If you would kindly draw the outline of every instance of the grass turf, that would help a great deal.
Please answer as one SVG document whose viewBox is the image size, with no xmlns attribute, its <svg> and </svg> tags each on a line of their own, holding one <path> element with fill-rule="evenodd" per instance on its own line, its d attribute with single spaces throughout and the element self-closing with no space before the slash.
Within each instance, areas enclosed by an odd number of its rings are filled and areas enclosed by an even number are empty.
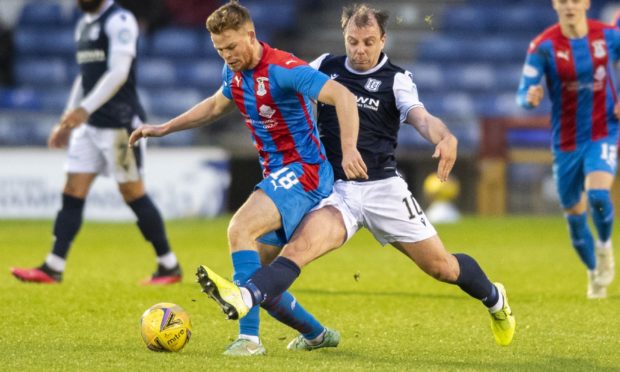
<svg viewBox="0 0 620 372">
<path fill-rule="evenodd" d="M 586 273 L 569 243 L 565 222 L 560 217 L 515 217 L 491 219 L 469 217 L 457 225 L 438 225 L 440 235 L 450 252 L 466 252 L 475 257 L 492 280 L 504 282 L 517 322 L 517 331 L 511 347 L 495 346 L 489 327 L 489 318 L 483 306 L 460 291 L 458 287 L 440 283 L 428 277 L 395 249 L 380 247 L 365 230 L 342 248 L 307 267 L 292 289 L 298 300 L 327 325 L 340 330 L 343 339 L 338 349 L 298 352 L 286 351 L 286 344 L 297 334 L 262 313 L 262 339 L 269 353 L 265 358 L 233 359 L 220 355 L 237 334 L 237 323 L 225 320 L 219 309 L 194 284 L 195 267 L 203 262 L 222 274 L 232 272 L 225 240 L 227 219 L 174 221 L 167 224 L 171 242 L 185 270 L 184 283 L 166 287 L 140 287 L 136 283 L 155 269 L 154 255 L 134 225 L 86 222 L 72 249 L 62 285 L 36 285 L 20 283 L 9 275 L 9 266 L 38 266 L 49 249 L 51 225 L 49 221 L 0 221 L 0 262 L 5 274 L 0 274 L 0 301 L 6 311 L 0 336 L 0 363 L 4 370 L 147 370 L 171 369 L 188 370 L 359 370 L 572 370 L 615 369 L 620 367 L 620 279 L 610 286 L 608 300 L 585 300 Z M 195 329 L 191 341 L 181 353 L 155 353 L 146 349 L 140 337 L 139 318 L 145 309 L 158 302 L 174 302 L 188 310 Z"/>
</svg>

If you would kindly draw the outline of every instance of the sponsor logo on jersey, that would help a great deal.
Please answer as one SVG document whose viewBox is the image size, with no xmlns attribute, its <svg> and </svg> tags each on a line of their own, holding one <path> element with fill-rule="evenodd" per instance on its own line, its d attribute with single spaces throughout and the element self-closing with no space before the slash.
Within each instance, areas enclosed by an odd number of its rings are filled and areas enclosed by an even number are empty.
<svg viewBox="0 0 620 372">
<path fill-rule="evenodd" d="M 270 119 L 275 113 L 276 111 L 272 108 L 269 106 L 263 104 L 263 105 L 260 106 L 259 111 L 259 115 L 266 118 Z"/>
<path fill-rule="evenodd" d="M 606 70 L 604 66 L 598 66 L 598 67 L 595 72 L 594 76 L 595 80 L 600 81 L 604 80 L 606 77 Z"/>
<path fill-rule="evenodd" d="M 98 62 L 102 62 L 106 60 L 105 51 L 100 49 L 95 49 L 91 50 L 83 50 L 77 52 L 77 63 L 80 64 Z"/>
<path fill-rule="evenodd" d="M 371 78 L 369 78 L 366 83 L 364 87 L 367 91 L 372 92 L 377 92 L 382 82 L 379 80 Z"/>
<path fill-rule="evenodd" d="M 258 87 L 256 93 L 259 96 L 263 96 L 268 93 L 265 87 L 265 82 L 269 81 L 269 79 L 265 77 L 258 77 L 257 79 L 256 77 L 256 81 L 258 85 Z"/>
<path fill-rule="evenodd" d="M 592 42 L 592 46 L 594 50 L 594 57 L 597 58 L 603 58 L 606 56 L 605 41 L 602 39 L 597 39 Z"/>
<path fill-rule="evenodd" d="M 570 52 L 568 51 L 558 51 L 556 54 L 558 58 L 563 59 L 567 60 L 565 61 L 570 61 Z"/>
<path fill-rule="evenodd" d="M 361 108 L 372 109 L 370 110 L 377 111 L 378 109 L 380 104 L 380 100 L 367 97 L 360 96 L 356 96 L 356 99 L 358 107 Z"/>
<path fill-rule="evenodd" d="M 536 78 L 538 75 L 538 70 L 533 66 L 529 64 L 526 64 L 523 69 L 523 74 L 525 77 L 532 78 Z"/>
</svg>

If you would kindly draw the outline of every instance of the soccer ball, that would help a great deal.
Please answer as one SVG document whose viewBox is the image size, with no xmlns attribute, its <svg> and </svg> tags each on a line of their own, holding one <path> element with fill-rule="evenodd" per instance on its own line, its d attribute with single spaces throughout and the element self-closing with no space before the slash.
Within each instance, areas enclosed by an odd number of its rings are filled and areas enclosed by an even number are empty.
<svg viewBox="0 0 620 372">
<path fill-rule="evenodd" d="M 188 313 L 178 305 L 171 303 L 158 303 L 146 310 L 141 317 L 141 331 L 142 337 L 148 348 L 153 351 L 179 351 L 189 342 L 191 335 L 191 322 Z"/>
</svg>

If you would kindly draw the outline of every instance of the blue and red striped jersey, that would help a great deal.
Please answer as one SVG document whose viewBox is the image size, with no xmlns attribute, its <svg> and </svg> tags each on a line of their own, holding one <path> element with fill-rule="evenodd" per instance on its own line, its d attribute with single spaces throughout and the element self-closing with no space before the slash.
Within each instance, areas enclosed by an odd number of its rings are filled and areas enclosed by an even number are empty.
<svg viewBox="0 0 620 372">
<path fill-rule="evenodd" d="M 222 75 L 223 80 L 222 91 L 227 98 L 233 100 L 244 117 L 247 126 L 251 132 L 254 144 L 258 151 L 264 176 L 292 162 L 300 162 L 308 164 L 318 164 L 326 159 L 325 150 L 319 139 L 318 129 L 312 110 L 310 99 L 317 99 L 320 91 L 329 77 L 311 67 L 304 61 L 291 54 L 271 47 L 265 43 L 261 43 L 263 47 L 263 54 L 257 66 L 250 70 L 234 72 L 225 64 Z"/>
<path fill-rule="evenodd" d="M 617 101 L 613 65 L 620 57 L 620 30 L 600 22 L 588 19 L 588 35 L 582 38 L 570 39 L 562 34 L 559 24 L 552 26 L 539 35 L 530 43 L 517 95 L 517 101 L 522 107 L 531 108 L 525 99 L 529 86 L 540 84 L 541 78 L 545 76 L 548 93 L 552 104 L 551 116 L 553 149 L 567 151 L 572 151 L 582 144 L 618 134 L 618 121 L 612 109 Z"/>
</svg>

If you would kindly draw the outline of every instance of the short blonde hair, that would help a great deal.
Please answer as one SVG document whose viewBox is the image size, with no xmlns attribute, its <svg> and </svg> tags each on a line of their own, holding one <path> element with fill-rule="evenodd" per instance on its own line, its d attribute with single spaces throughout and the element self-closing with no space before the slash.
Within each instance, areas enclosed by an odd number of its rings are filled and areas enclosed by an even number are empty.
<svg viewBox="0 0 620 372">
<path fill-rule="evenodd" d="M 235 0 L 231 0 L 230 2 L 218 8 L 207 18 L 206 27 L 211 34 L 220 34 L 225 31 L 230 29 L 234 30 L 238 30 L 248 23 L 253 24 L 250 14 L 247 8 L 241 5 Z"/>
</svg>

